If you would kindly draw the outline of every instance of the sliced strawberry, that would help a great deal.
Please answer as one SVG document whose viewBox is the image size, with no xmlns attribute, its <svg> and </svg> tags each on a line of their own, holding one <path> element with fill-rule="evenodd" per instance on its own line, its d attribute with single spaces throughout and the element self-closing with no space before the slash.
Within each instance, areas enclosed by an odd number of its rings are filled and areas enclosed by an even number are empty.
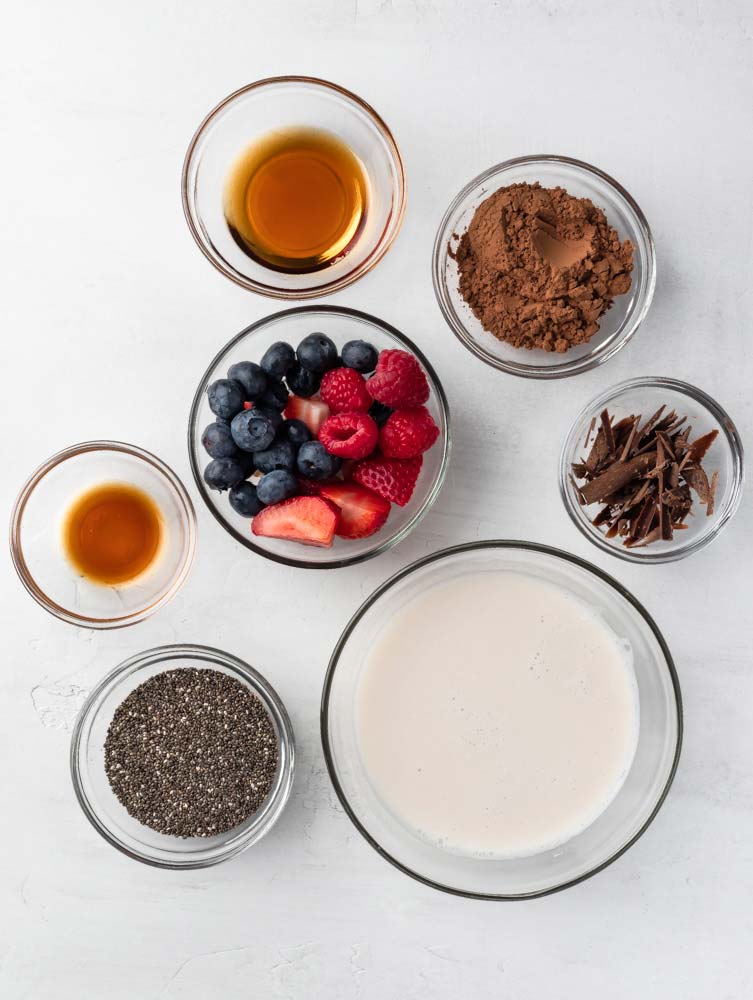
<svg viewBox="0 0 753 1000">
<path fill-rule="evenodd" d="M 331 547 L 340 518 L 339 507 L 322 497 L 316 496 L 297 496 L 265 508 L 252 519 L 252 533 L 258 536 L 284 539 L 322 547 Z"/>
<path fill-rule="evenodd" d="M 330 415 L 329 407 L 321 400 L 304 398 L 293 395 L 289 399 L 283 415 L 288 419 L 297 419 L 303 421 L 309 429 L 314 437 L 316 438 L 323 423 Z"/>
<path fill-rule="evenodd" d="M 355 483 L 335 482 L 312 484 L 317 487 L 318 494 L 337 505 L 341 513 L 340 521 L 336 531 L 338 536 L 351 539 L 367 537 L 378 531 L 384 524 L 389 516 L 391 505 L 389 501 L 363 486 Z"/>
<path fill-rule="evenodd" d="M 375 455 L 357 463 L 353 473 L 353 480 L 372 490 L 384 498 L 400 506 L 405 506 L 413 494 L 423 461 L 422 456 L 406 459 L 396 459 Z"/>
</svg>

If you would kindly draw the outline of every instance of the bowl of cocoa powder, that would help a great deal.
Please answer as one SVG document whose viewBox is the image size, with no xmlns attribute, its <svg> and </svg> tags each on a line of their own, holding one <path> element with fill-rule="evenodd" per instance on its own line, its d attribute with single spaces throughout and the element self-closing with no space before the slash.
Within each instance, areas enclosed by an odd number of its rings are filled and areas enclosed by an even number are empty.
<svg viewBox="0 0 753 1000">
<path fill-rule="evenodd" d="M 538 155 L 510 160 L 490 168 L 463 188 L 447 210 L 436 237 L 433 258 L 434 288 L 440 308 L 452 331 L 473 354 L 499 370 L 524 377 L 559 378 L 591 369 L 607 361 L 630 340 L 648 311 L 656 284 L 655 245 L 644 215 L 632 197 L 611 177 L 589 164 L 562 156 Z"/>
</svg>

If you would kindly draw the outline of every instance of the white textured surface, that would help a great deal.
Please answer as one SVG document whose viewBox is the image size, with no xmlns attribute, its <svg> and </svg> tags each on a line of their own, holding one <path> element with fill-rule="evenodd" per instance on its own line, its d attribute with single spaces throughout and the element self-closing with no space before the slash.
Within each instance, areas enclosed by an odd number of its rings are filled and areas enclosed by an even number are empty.
<svg viewBox="0 0 753 1000">
<path fill-rule="evenodd" d="M 416 337 L 443 377 L 453 410 L 456 448 L 446 489 L 420 529 L 395 552 L 362 566 L 323 575 L 276 567 L 239 550 L 200 509 L 200 549 L 192 579 L 174 604 L 150 622 L 111 634 L 86 633 L 56 622 L 28 599 L 3 560 L 0 612 L 2 635 L 0 993 L 7 1000 L 102 998 L 362 998 L 366 1000 L 485 997 L 635 1000 L 747 1000 L 753 993 L 753 706 L 750 544 L 753 532 L 750 497 L 717 542 L 686 562 L 655 568 L 623 564 L 597 552 L 570 526 L 556 493 L 556 456 L 569 419 L 596 391 L 633 374 L 659 373 L 695 381 L 728 407 L 748 442 L 753 428 L 751 330 L 753 18 L 747 0 L 649 2 L 352 0 L 114 3 L 30 1 L 5 8 L 0 57 L 3 219 L 0 233 L 3 319 L 3 509 L 30 468 L 62 445 L 98 435 L 127 439 L 158 452 L 189 481 L 184 426 L 193 386 L 213 353 L 231 334 L 278 306 L 238 289 L 214 272 L 192 244 L 182 218 L 177 186 L 183 151 L 195 124 L 219 98 L 250 79 L 287 71 L 333 78 L 369 99 L 390 123 L 403 150 L 409 178 L 409 210 L 398 243 L 372 275 L 332 300 L 374 312 Z M 362 841 L 338 807 L 325 772 L 318 737 L 318 699 L 328 654 L 350 612 L 391 571 L 446 543 L 495 536 L 542 540 L 584 555 L 616 575 L 653 611 L 676 657 L 685 696 L 687 742 L 670 800 L 645 838 L 607 872 L 564 894 L 525 904 L 480 904 L 435 893 L 392 870 Z M 291 805 L 271 836 L 236 861 L 200 874 L 168 874 L 137 865 L 108 848 L 83 819 L 70 789 L 67 755 L 70 723 L 84 693 L 103 672 L 137 650 L 177 639 L 215 644 L 250 660 L 268 674 L 289 706 L 300 744 L 300 766 Z M 537 151 L 563 152 L 594 162 L 619 178 L 643 206 L 658 242 L 659 284 L 650 316 L 628 349 L 599 371 L 548 385 L 502 377 L 473 359 L 454 341 L 435 307 L 428 269 L 433 232 L 450 197 L 473 175 L 499 159 Z"/>
</svg>

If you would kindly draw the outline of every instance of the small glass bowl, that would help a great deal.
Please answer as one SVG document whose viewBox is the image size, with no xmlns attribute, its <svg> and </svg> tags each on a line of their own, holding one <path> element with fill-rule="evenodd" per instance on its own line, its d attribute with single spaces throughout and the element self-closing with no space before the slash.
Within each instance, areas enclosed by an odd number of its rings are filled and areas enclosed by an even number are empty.
<svg viewBox="0 0 753 1000">
<path fill-rule="evenodd" d="M 209 867 L 234 857 L 262 838 L 277 821 L 288 799 L 293 781 L 295 757 L 294 737 L 290 719 L 278 695 L 266 679 L 242 660 L 213 648 L 186 644 L 159 647 L 134 655 L 105 676 L 90 694 L 80 712 L 72 734 L 70 762 L 74 790 L 86 817 L 105 840 L 131 858 L 153 866 L 168 869 L 192 869 Z M 231 675 L 251 690 L 262 702 L 275 728 L 279 746 L 279 764 L 273 787 L 267 799 L 257 811 L 236 828 L 211 838 L 182 838 L 161 834 L 132 818 L 111 789 L 104 767 L 104 746 L 109 725 L 116 709 L 133 690 L 152 676 L 169 670 L 187 667 L 208 668 Z"/>
<path fill-rule="evenodd" d="M 395 328 L 371 315 L 347 308 L 328 306 L 308 306 L 282 311 L 255 322 L 235 336 L 213 359 L 198 386 L 189 415 L 188 442 L 190 461 L 197 488 L 210 511 L 226 531 L 247 548 L 276 562 L 303 568 L 331 568 L 348 566 L 380 554 L 404 539 L 431 507 L 441 488 L 448 465 L 451 441 L 449 408 L 443 388 L 434 370 L 419 348 Z M 205 426 L 215 419 L 207 400 L 207 387 L 214 379 L 225 378 L 229 366 L 240 361 L 258 361 L 268 347 L 276 341 L 287 341 L 295 347 L 308 333 L 323 331 L 341 348 L 350 339 L 365 339 L 379 350 L 399 348 L 414 354 L 425 371 L 431 390 L 426 406 L 441 431 L 437 442 L 424 456 L 423 466 L 412 498 L 405 507 L 393 505 L 386 525 L 372 536 L 360 539 L 335 538 L 332 548 L 320 548 L 290 541 L 253 536 L 250 529 L 250 520 L 235 513 L 229 505 L 227 494 L 210 490 L 204 482 L 203 471 L 210 459 L 202 447 L 201 436 Z"/>
<path fill-rule="evenodd" d="M 371 595 L 348 623 L 331 657 L 323 689 L 321 713 L 321 735 L 326 764 L 340 802 L 357 829 L 378 853 L 401 871 L 434 888 L 466 897 L 511 900 L 542 896 L 574 885 L 606 867 L 632 846 L 650 825 L 666 798 L 678 764 L 682 740 L 682 707 L 679 683 L 669 650 L 656 624 L 636 599 L 612 577 L 585 561 L 555 549 L 527 542 L 491 540 L 444 549 L 416 562 L 394 575 Z M 636 755 L 623 785 L 606 810 L 584 831 L 559 846 L 525 857 L 502 859 L 461 855 L 426 841 L 396 817 L 374 789 L 360 751 L 355 724 L 355 707 L 362 669 L 379 634 L 398 610 L 433 586 L 462 575 L 501 571 L 534 575 L 559 586 L 590 606 L 632 650 L 638 692 L 640 725 Z"/>
<path fill-rule="evenodd" d="M 643 213 L 629 194 L 612 178 L 597 168 L 581 161 L 554 155 L 535 155 L 509 160 L 492 167 L 467 184 L 454 199 L 441 222 L 434 245 L 432 270 L 435 294 L 446 321 L 464 346 L 483 361 L 501 371 L 528 378 L 553 379 L 580 373 L 602 364 L 624 347 L 647 314 L 653 296 L 656 280 L 655 248 L 651 233 Z M 565 354 L 512 347 L 484 329 L 459 292 L 457 264 L 452 255 L 479 205 L 499 188 L 516 183 L 538 182 L 544 187 L 562 187 L 575 197 L 586 197 L 605 211 L 609 223 L 615 227 L 621 240 L 630 239 L 635 247 L 631 287 L 627 293 L 616 297 L 612 306 L 600 319 L 600 328 L 587 344 L 575 346 Z"/>
<path fill-rule="evenodd" d="M 367 103 L 343 88 L 323 80 L 302 76 L 286 76 L 264 79 L 248 85 L 228 96 L 207 115 L 192 139 L 185 158 L 182 177 L 182 197 L 185 216 L 194 239 L 208 260 L 224 275 L 250 291 L 282 299 L 302 299 L 326 295 L 346 287 L 374 267 L 391 246 L 400 228 L 405 210 L 406 190 L 404 170 L 399 150 L 386 124 Z M 228 172 L 239 154 L 261 136 L 273 130 L 302 126 L 319 128 L 337 135 L 356 155 L 364 166 L 370 190 L 366 225 L 350 251 L 319 272 L 282 274 L 250 259 L 233 240 L 223 213 L 222 195 Z"/>
<path fill-rule="evenodd" d="M 170 601 L 186 581 L 194 559 L 196 543 L 196 518 L 193 505 L 182 482 L 164 462 L 145 450 L 126 443 L 110 441 L 90 441 L 71 446 L 52 456 L 31 475 L 18 495 L 11 515 L 10 546 L 15 569 L 29 594 L 46 610 L 67 623 L 87 628 L 104 629 L 123 627 L 146 619 Z M 81 575 L 65 556 L 61 535 L 63 519 L 72 502 L 89 488 L 105 482 L 125 482 L 146 492 L 159 508 L 163 523 L 163 537 L 159 554 L 152 565 L 133 581 L 115 585 L 98 584 Z"/>
<path fill-rule="evenodd" d="M 638 563 L 660 563 L 678 560 L 698 551 L 716 537 L 738 508 L 742 494 L 744 479 L 742 442 L 731 419 L 718 403 L 701 390 L 684 382 L 661 377 L 646 377 L 625 381 L 604 392 L 585 407 L 576 419 L 564 443 L 560 459 L 559 479 L 560 493 L 570 518 L 584 535 L 602 550 L 625 560 Z M 658 540 L 646 546 L 627 548 L 620 537 L 609 539 L 599 527 L 592 524 L 592 519 L 603 505 L 580 506 L 570 479 L 572 465 L 587 454 L 585 442 L 593 417 L 598 424 L 601 412 L 606 409 L 617 419 L 630 414 L 642 414 L 644 421 L 664 404 L 677 412 L 678 416 L 687 416 L 692 429 L 691 440 L 713 430 L 720 432 L 702 462 L 710 478 L 716 469 L 718 478 L 713 515 L 707 518 L 695 495 L 687 530 L 676 532 L 672 540 Z"/>
</svg>

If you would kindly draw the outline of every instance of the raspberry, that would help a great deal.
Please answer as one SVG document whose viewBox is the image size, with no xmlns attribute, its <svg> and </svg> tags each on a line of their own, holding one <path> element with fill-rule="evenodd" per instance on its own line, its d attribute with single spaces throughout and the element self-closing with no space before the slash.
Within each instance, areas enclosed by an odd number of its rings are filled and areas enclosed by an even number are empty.
<svg viewBox="0 0 753 1000">
<path fill-rule="evenodd" d="M 373 419 L 365 413 L 351 412 L 330 416 L 323 424 L 319 432 L 319 439 L 330 454 L 347 459 L 362 459 L 373 452 L 378 440 L 378 429 Z"/>
<path fill-rule="evenodd" d="M 414 457 L 428 450 L 435 442 L 439 434 L 439 429 L 427 409 L 422 406 L 396 411 L 391 414 L 380 432 L 379 441 L 380 450 L 385 457 L 406 459 Z"/>
<path fill-rule="evenodd" d="M 398 350 L 386 350 L 381 352 L 375 373 L 365 384 L 372 398 L 391 407 L 414 407 L 425 403 L 429 397 L 430 391 L 428 381 L 417 359 L 406 351 Z"/>
<path fill-rule="evenodd" d="M 379 455 L 358 463 L 353 470 L 353 480 L 400 506 L 405 506 L 413 494 L 423 461 L 422 456 L 404 460 L 383 457 Z"/>
<path fill-rule="evenodd" d="M 330 409 L 332 413 L 367 411 L 372 403 L 372 399 L 367 390 L 365 380 L 360 373 L 352 369 L 343 367 L 328 371 L 322 378 L 320 390 L 320 398 Z"/>
</svg>

